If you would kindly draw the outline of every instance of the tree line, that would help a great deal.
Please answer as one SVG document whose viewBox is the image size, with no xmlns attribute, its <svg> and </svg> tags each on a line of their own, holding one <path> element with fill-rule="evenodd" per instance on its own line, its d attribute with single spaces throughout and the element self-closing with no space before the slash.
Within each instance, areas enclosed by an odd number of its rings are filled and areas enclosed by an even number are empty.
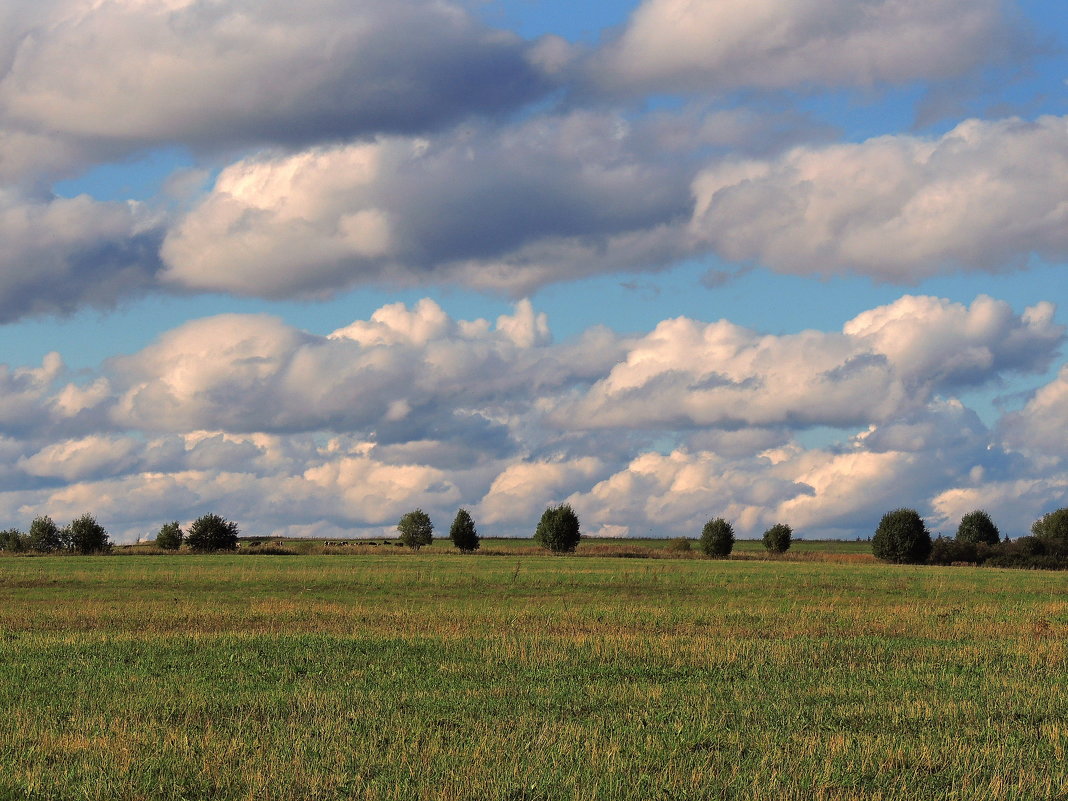
<svg viewBox="0 0 1068 801">
<path fill-rule="evenodd" d="M 953 537 L 933 538 L 916 509 L 902 508 L 885 513 L 871 539 L 873 556 L 884 562 L 904 564 L 976 564 L 1005 567 L 1068 568 L 1068 506 L 1046 514 L 1032 525 L 1031 534 L 1014 540 L 1002 539 L 1000 530 L 985 510 L 976 510 L 963 516 Z M 96 554 L 108 552 L 113 547 L 107 531 L 88 512 L 60 528 L 48 515 L 34 518 L 26 534 L 16 529 L 0 530 L 0 551 L 17 552 Z M 213 513 L 198 517 L 185 532 L 177 521 L 165 523 L 156 535 L 155 544 L 160 549 L 177 551 L 183 547 L 197 553 L 234 551 L 238 548 L 239 530 L 237 524 Z M 554 553 L 572 553 L 581 541 L 580 520 L 569 503 L 546 507 L 532 537 L 537 544 Z M 429 515 L 419 508 L 403 514 L 396 527 L 400 544 L 416 550 L 433 543 L 434 525 Z M 729 558 L 736 540 L 732 523 L 721 517 L 707 521 L 699 537 L 700 551 L 713 558 Z M 457 549 L 468 554 L 480 549 L 481 539 L 471 514 L 464 507 L 458 510 L 449 531 L 449 538 Z M 763 533 L 762 541 L 769 554 L 783 554 L 791 547 L 794 529 L 786 523 L 776 523 Z M 671 542 L 675 550 L 690 550 L 690 540 L 680 538 Z"/>
</svg>

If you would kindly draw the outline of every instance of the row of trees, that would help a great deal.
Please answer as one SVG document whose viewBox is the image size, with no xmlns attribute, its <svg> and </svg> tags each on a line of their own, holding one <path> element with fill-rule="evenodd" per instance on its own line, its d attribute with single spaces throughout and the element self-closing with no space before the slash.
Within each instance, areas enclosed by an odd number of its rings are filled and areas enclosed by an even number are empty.
<svg viewBox="0 0 1068 801">
<path fill-rule="evenodd" d="M 0 531 L 0 550 L 14 552 L 32 551 L 46 553 L 70 552 L 80 554 L 104 553 L 110 550 L 112 546 L 108 532 L 98 523 L 92 515 L 87 513 L 70 522 L 66 526 L 60 527 L 48 516 L 37 517 L 31 522 L 28 532 L 24 533 L 14 528 Z"/>
<path fill-rule="evenodd" d="M 534 533 L 534 542 L 553 552 L 573 552 L 581 540 L 580 524 L 576 514 L 569 504 L 548 507 L 542 515 Z M 420 508 L 403 515 L 397 525 L 399 540 L 402 544 L 417 550 L 432 543 L 434 526 L 429 516 Z M 457 513 L 450 528 L 449 537 L 456 548 L 465 553 L 473 552 L 479 549 L 481 540 L 474 522 L 469 512 L 461 507 Z"/>
</svg>

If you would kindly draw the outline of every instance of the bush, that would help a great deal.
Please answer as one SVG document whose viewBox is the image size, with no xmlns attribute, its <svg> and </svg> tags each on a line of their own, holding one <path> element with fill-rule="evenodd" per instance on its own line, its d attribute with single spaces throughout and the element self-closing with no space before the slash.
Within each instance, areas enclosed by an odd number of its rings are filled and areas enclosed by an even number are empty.
<svg viewBox="0 0 1068 801">
<path fill-rule="evenodd" d="M 535 543 L 555 553 L 571 552 L 575 550 L 581 539 L 580 524 L 576 514 L 570 505 L 566 504 L 547 508 L 539 520 L 534 536 Z"/>
<path fill-rule="evenodd" d="M 678 552 L 692 552 L 692 545 L 689 539 L 684 537 L 678 537 L 670 540 L 667 546 L 667 551 Z"/>
<path fill-rule="evenodd" d="M 729 556 L 735 543 L 735 538 L 732 525 L 722 518 L 717 518 L 707 522 L 703 528 L 700 541 L 701 550 L 708 556 L 719 557 Z"/>
<path fill-rule="evenodd" d="M 1068 506 L 1049 513 L 1032 524 L 1032 535 L 1041 542 L 1046 554 L 1062 559 L 1068 558 Z"/>
<path fill-rule="evenodd" d="M 450 529 L 450 538 L 456 548 L 465 553 L 469 553 L 478 550 L 480 546 L 480 539 L 471 515 L 465 509 L 461 508 L 456 515 Z"/>
<path fill-rule="evenodd" d="M 433 535 L 433 525 L 431 520 L 425 512 L 418 508 L 403 515 L 397 525 L 400 543 L 414 550 L 418 550 L 424 545 L 428 546 L 432 543 Z"/>
<path fill-rule="evenodd" d="M 872 539 L 872 550 L 875 557 L 883 561 L 895 563 L 922 563 L 927 559 L 932 549 L 932 542 L 930 534 L 918 513 L 914 509 L 902 508 L 884 514 Z"/>
<path fill-rule="evenodd" d="M 1000 541 L 1000 533 L 998 528 L 993 522 L 988 514 L 982 510 L 975 510 L 963 516 L 958 527 L 955 540 L 959 543 L 997 545 Z"/>
<path fill-rule="evenodd" d="M 786 524 L 779 523 L 774 525 L 764 532 L 763 537 L 763 543 L 766 549 L 771 553 L 782 554 L 786 552 L 790 547 L 792 543 L 792 528 Z"/>
<path fill-rule="evenodd" d="M 192 551 L 200 553 L 207 553 L 219 551 L 236 551 L 239 531 L 237 524 L 215 514 L 207 514 L 196 519 L 191 525 L 184 541 Z"/>
<path fill-rule="evenodd" d="M 979 563 L 978 545 L 976 543 L 946 538 L 940 536 L 933 541 L 928 560 L 931 564 L 942 565 L 965 562 L 970 563 Z"/>
<path fill-rule="evenodd" d="M 0 551 L 13 552 L 23 552 L 28 549 L 28 539 L 17 529 L 0 530 Z"/>
<path fill-rule="evenodd" d="M 173 521 L 163 525 L 159 531 L 155 541 L 156 547 L 167 550 L 179 550 L 185 537 L 178 521 Z"/>
<path fill-rule="evenodd" d="M 73 521 L 67 526 L 66 532 L 70 550 L 80 554 L 89 554 L 107 552 L 112 548 L 108 533 L 95 519 L 91 514 L 86 513 Z"/>
<path fill-rule="evenodd" d="M 35 551 L 43 553 L 52 553 L 66 548 L 67 544 L 64 535 L 48 515 L 35 518 L 31 523 L 28 534 L 28 541 L 29 549 Z"/>
</svg>

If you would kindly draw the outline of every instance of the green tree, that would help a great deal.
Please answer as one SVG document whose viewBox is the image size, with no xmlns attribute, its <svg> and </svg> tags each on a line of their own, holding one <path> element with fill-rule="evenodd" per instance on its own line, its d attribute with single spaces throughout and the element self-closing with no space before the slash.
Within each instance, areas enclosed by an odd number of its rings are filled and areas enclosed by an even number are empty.
<svg viewBox="0 0 1068 801">
<path fill-rule="evenodd" d="M 450 529 L 450 538 L 457 549 L 466 553 L 478 550 L 480 546 L 480 538 L 477 532 L 473 519 L 466 509 L 460 508 L 455 517 Z"/>
<path fill-rule="evenodd" d="M 25 552 L 28 548 L 28 538 L 17 529 L 12 528 L 6 530 L 0 531 L 0 551 L 13 552 Z"/>
<path fill-rule="evenodd" d="M 562 504 L 557 506 L 550 506 L 543 513 L 535 530 L 534 539 L 535 543 L 555 553 L 573 552 L 579 543 L 581 538 L 579 519 L 570 504 Z"/>
<path fill-rule="evenodd" d="M 196 519 L 191 525 L 184 541 L 193 552 L 206 553 L 218 551 L 236 551 L 239 531 L 237 524 L 215 514 L 206 514 Z"/>
<path fill-rule="evenodd" d="M 874 556 L 883 561 L 895 563 L 921 563 L 926 561 L 932 549 L 932 539 L 922 519 L 914 509 L 902 508 L 884 514 L 872 539 L 872 548 Z"/>
<path fill-rule="evenodd" d="M 975 510 L 963 516 L 958 527 L 955 538 L 958 542 L 979 545 L 977 544 L 997 545 L 1001 539 L 999 529 L 993 522 L 988 513 L 982 510 Z"/>
<path fill-rule="evenodd" d="M 89 554 L 105 552 L 111 549 L 111 544 L 108 533 L 95 519 L 91 514 L 86 513 L 69 524 L 66 529 L 68 547 L 73 551 L 80 554 Z"/>
<path fill-rule="evenodd" d="M 181 546 L 185 536 L 178 521 L 174 521 L 162 525 L 158 533 L 155 541 L 156 547 L 168 550 L 178 550 Z"/>
<path fill-rule="evenodd" d="M 45 515 L 35 518 L 31 523 L 28 534 L 28 543 L 30 550 L 45 553 L 52 553 L 66 548 L 67 544 L 63 533 L 54 522 L 50 516 Z"/>
<path fill-rule="evenodd" d="M 1052 556 L 1061 559 L 1068 557 L 1068 506 L 1049 513 L 1033 523 L 1031 531 L 1033 536 L 1039 540 L 1047 553 Z"/>
<path fill-rule="evenodd" d="M 400 543 L 416 551 L 423 546 L 429 546 L 433 539 L 433 524 L 429 516 L 418 508 L 403 515 L 397 525 Z"/>
<path fill-rule="evenodd" d="M 791 547 L 792 541 L 792 528 L 786 524 L 779 523 L 774 525 L 765 531 L 763 535 L 763 543 L 765 547 L 770 553 L 783 554 Z"/>
<path fill-rule="evenodd" d="M 733 526 L 723 518 L 717 518 L 708 521 L 703 528 L 700 540 L 700 548 L 706 555 L 716 557 L 728 557 L 732 551 L 735 541 Z"/>
</svg>

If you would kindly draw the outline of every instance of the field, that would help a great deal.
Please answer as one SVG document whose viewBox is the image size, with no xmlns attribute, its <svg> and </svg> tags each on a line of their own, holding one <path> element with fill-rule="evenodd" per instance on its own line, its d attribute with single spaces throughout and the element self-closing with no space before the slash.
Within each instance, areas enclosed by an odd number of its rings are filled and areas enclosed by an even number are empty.
<svg viewBox="0 0 1068 801">
<path fill-rule="evenodd" d="M 1068 799 L 1068 584 L 1063 573 L 966 568 L 900 567 L 872 564 L 857 544 L 800 548 L 793 560 L 734 559 L 549 557 L 515 544 L 499 556 L 462 556 L 436 547 L 414 554 L 359 545 L 352 555 L 48 557 L 0 559 L 0 799 L 608 799 Z"/>
</svg>

